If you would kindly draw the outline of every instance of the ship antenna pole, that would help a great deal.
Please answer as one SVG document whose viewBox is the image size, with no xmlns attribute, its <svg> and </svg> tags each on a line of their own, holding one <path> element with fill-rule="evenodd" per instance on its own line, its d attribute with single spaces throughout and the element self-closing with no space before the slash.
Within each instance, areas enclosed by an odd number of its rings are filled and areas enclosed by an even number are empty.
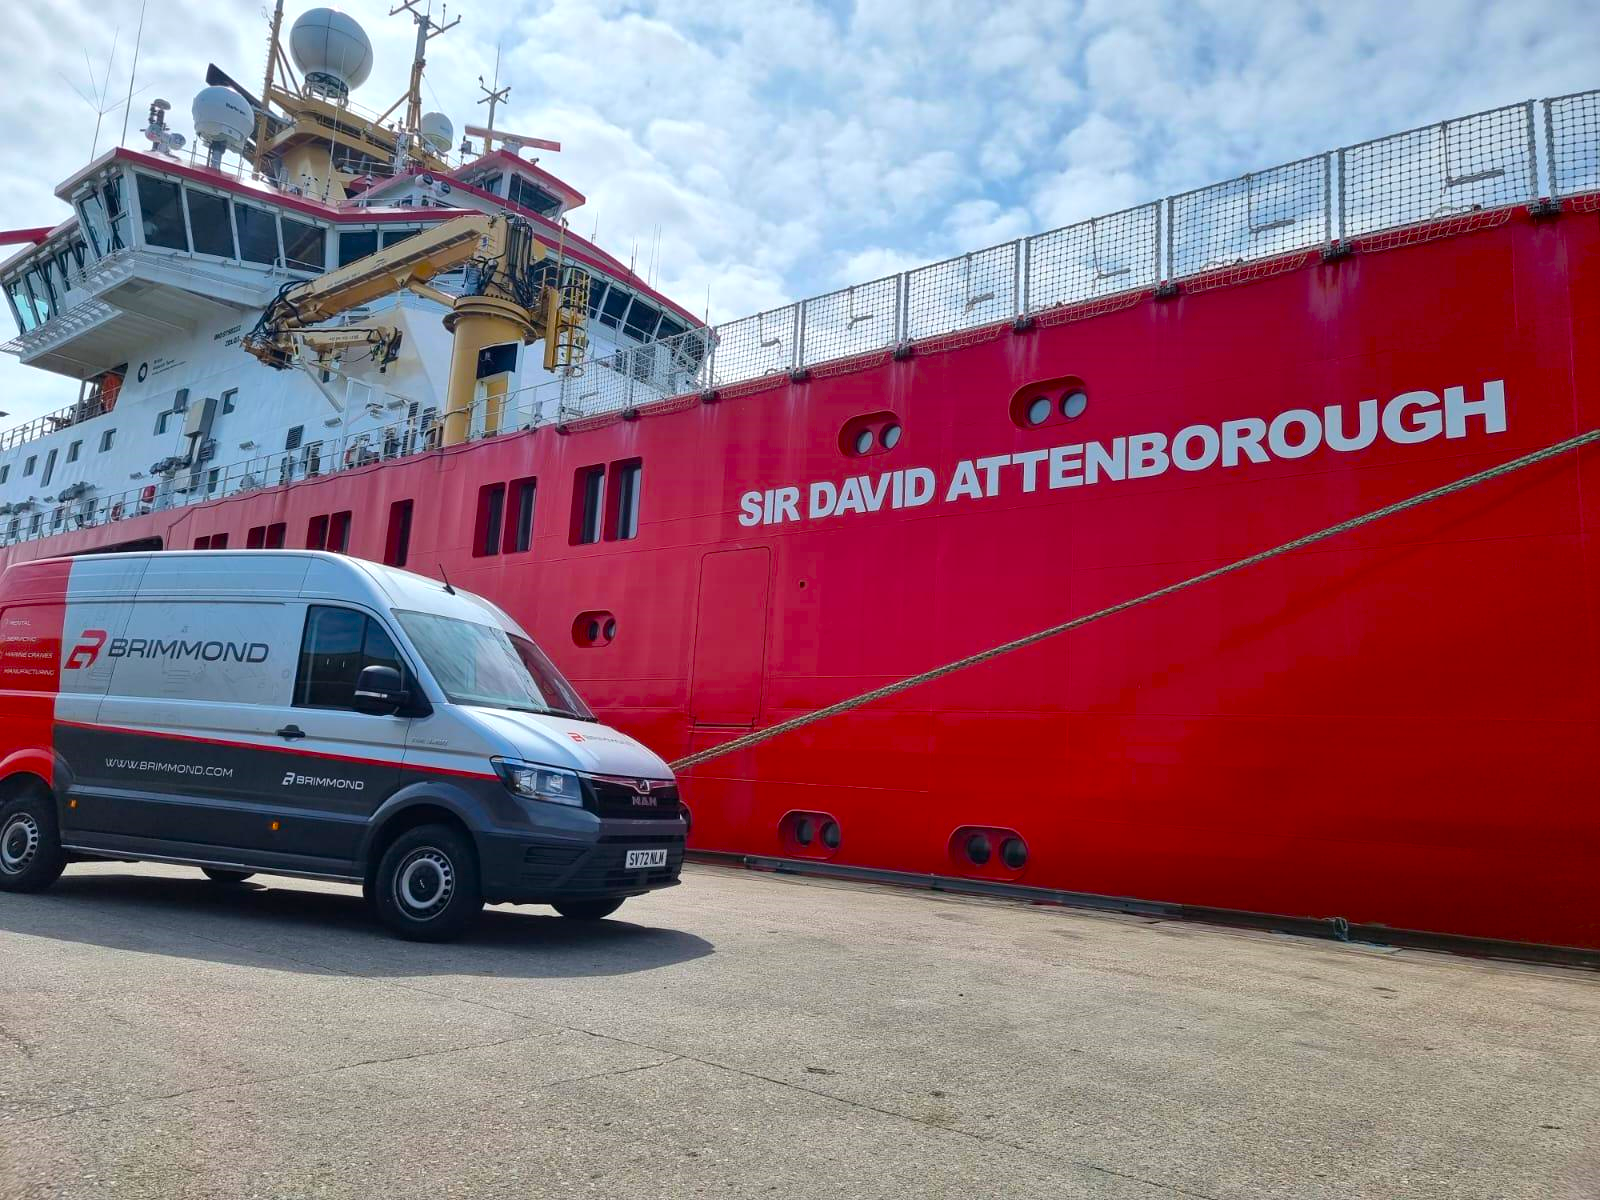
<svg viewBox="0 0 1600 1200">
<path fill-rule="evenodd" d="M 125 102 L 124 120 L 119 141 L 119 147 L 126 141 L 128 123 L 134 91 L 140 48 L 142 41 L 142 30 L 145 18 L 147 0 L 141 0 L 141 8 L 130 74 L 127 98 Z"/>
<path fill-rule="evenodd" d="M 493 83 L 486 86 L 480 74 L 479 79 L 479 87 L 485 94 L 477 103 L 488 105 L 487 129 L 494 134 L 496 110 L 499 103 L 508 101 L 511 84 L 501 88 L 498 81 L 501 47 L 497 42 Z M 485 139 L 485 152 L 492 150 L 492 136 Z"/>
</svg>

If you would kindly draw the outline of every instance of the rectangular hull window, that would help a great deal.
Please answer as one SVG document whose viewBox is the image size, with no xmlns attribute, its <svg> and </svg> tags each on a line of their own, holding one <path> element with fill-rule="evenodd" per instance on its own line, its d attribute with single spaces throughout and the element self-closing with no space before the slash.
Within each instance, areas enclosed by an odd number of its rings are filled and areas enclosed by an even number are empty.
<svg viewBox="0 0 1600 1200">
<path fill-rule="evenodd" d="M 605 470 L 602 465 L 579 469 L 575 479 L 574 498 L 574 516 L 571 539 L 574 544 L 588 544 L 600 541 L 601 537 L 605 482 Z"/>
<path fill-rule="evenodd" d="M 408 499 L 391 504 L 384 560 L 386 564 L 397 567 L 405 567 L 408 560 L 413 508 L 413 501 Z"/>
<path fill-rule="evenodd" d="M 617 540 L 627 540 L 637 537 L 638 531 L 642 476 L 642 464 L 640 460 L 631 460 L 613 464 L 612 469 L 614 495 L 611 504 L 615 523 L 611 536 Z"/>
<path fill-rule="evenodd" d="M 513 481 L 511 486 L 514 499 L 514 524 L 508 532 L 508 552 L 523 552 L 531 549 L 537 485 L 535 477 Z"/>
<path fill-rule="evenodd" d="M 506 489 L 504 483 L 480 487 L 474 541 L 474 555 L 480 557 L 499 554 Z"/>
</svg>

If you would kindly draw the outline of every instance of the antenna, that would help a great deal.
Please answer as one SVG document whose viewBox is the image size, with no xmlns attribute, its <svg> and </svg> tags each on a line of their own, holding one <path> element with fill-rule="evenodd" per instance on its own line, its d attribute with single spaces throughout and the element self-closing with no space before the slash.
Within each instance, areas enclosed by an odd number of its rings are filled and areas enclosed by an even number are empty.
<svg viewBox="0 0 1600 1200">
<path fill-rule="evenodd" d="M 134 53 L 131 67 L 127 98 L 124 103 L 124 120 L 119 145 L 126 141 L 128 120 L 131 112 L 131 104 L 133 96 L 140 48 L 142 41 L 142 30 L 144 22 L 147 0 L 141 0 L 141 8 Z"/>
<path fill-rule="evenodd" d="M 507 101 L 511 87 L 510 83 L 501 89 L 498 83 L 498 74 L 501 48 L 497 42 L 493 84 L 485 85 L 481 75 L 478 80 L 480 88 L 485 94 L 477 103 L 488 105 L 487 129 L 493 132 L 497 105 Z"/>
<path fill-rule="evenodd" d="M 443 563 L 439 562 L 438 567 L 445 591 L 449 594 L 455 595 L 456 591 L 450 583 L 447 576 Z"/>
<path fill-rule="evenodd" d="M 90 158 L 94 158 L 98 148 L 98 140 L 104 116 L 114 111 L 121 103 L 109 105 L 105 103 L 109 85 L 109 76 L 115 54 L 120 28 L 114 30 L 112 45 L 103 79 L 97 88 L 94 78 L 94 72 L 86 47 L 84 53 L 90 91 L 86 92 L 61 73 L 57 73 L 95 112 L 97 117 Z"/>
</svg>

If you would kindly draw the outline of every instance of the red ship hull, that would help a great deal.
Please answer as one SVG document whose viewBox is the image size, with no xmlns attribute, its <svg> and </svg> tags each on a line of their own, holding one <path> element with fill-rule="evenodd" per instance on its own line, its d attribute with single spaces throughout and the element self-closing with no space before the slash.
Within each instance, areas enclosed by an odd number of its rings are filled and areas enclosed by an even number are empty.
<svg viewBox="0 0 1600 1200">
<path fill-rule="evenodd" d="M 415 500 L 408 565 L 495 598 L 536 635 L 604 717 L 672 759 L 1261 550 L 1600 425 L 1600 217 L 1580 211 L 1541 221 L 1517 212 L 1482 231 L 1323 262 L 1314 254 L 1271 277 L 1162 298 L 1144 293 L 1119 310 L 1016 332 L 1004 326 L 850 370 L 562 433 L 551 427 L 9 548 L 7 562 L 159 536 L 175 550 L 222 532 L 239 548 L 251 528 L 282 521 L 294 547 L 319 515 L 353 511 L 349 552 L 383 559 L 391 503 Z M 696 848 L 1523 942 L 1600 949 L 1600 453 L 1591 447 L 692 769 L 684 779 Z M 946 495 L 964 460 L 1339 405 L 1353 423 L 1360 401 L 1458 387 L 1478 402 L 1490 380 L 1504 385 L 1504 432 L 1473 416 L 1457 436 L 1365 447 L 1072 486 L 1025 489 L 1013 464 L 994 496 Z M 584 467 L 636 459 L 644 466 L 639 531 L 634 540 L 573 544 L 575 480 Z M 926 467 L 939 491 L 923 506 L 809 518 L 807 484 Z M 474 554 L 480 486 L 538 478 L 533 547 L 527 553 Z M 1019 428 L 1011 400 L 1033 381 L 1081 379 L 1088 408 L 1073 422 Z M 840 448 L 852 419 L 891 412 L 905 431 L 893 452 L 856 459 Z M 798 520 L 741 525 L 743 497 L 795 486 Z M 615 615 L 610 644 L 579 645 L 590 612 Z M 988 831 L 994 853 L 980 866 L 966 854 L 972 832 Z M 1008 867 L 998 849 L 1013 834 L 1026 844 L 1026 862 Z M 814 834 L 833 820 L 836 848 Z"/>
</svg>

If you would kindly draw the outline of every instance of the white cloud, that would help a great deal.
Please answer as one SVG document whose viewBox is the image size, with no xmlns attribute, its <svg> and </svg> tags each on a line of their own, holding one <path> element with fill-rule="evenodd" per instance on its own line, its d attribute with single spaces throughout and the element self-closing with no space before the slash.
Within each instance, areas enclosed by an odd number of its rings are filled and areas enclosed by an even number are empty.
<svg viewBox="0 0 1600 1200">
<path fill-rule="evenodd" d="M 659 237 L 658 283 L 691 310 L 725 318 L 1372 136 L 1497 104 L 1600 85 L 1600 28 L 1589 0 L 1439 0 L 1409 5 L 1376 0 L 1040 0 L 860 0 L 852 6 L 799 0 L 709 5 L 702 0 L 508 0 L 467 8 L 463 23 L 430 46 L 427 99 L 462 125 L 482 122 L 475 84 L 501 46 L 501 80 L 514 88 L 500 125 L 562 140 L 565 149 L 542 160 L 590 197 L 572 225 L 627 261 L 636 242 L 643 270 Z M 83 47 L 101 68 L 114 26 L 124 30 L 112 91 L 123 91 L 137 0 L 55 0 L 13 10 L 0 60 L 9 83 L 0 105 L 10 142 L 0 166 L 0 228 L 52 223 L 66 214 L 51 190 L 86 159 L 93 117 L 58 78 L 84 79 Z M 229 8 L 201 0 L 168 0 L 150 11 L 129 142 L 137 143 L 145 104 L 156 94 L 173 101 L 175 124 L 187 133 L 187 99 L 200 86 L 207 58 L 256 87 L 263 31 L 256 5 Z M 403 90 L 413 34 L 409 20 L 387 16 L 391 0 L 343 0 L 373 37 L 378 67 L 358 98 L 381 109 Z M 27 417 L 72 399 L 72 382 L 20 369 L 0 361 L 1 406 Z"/>
</svg>

